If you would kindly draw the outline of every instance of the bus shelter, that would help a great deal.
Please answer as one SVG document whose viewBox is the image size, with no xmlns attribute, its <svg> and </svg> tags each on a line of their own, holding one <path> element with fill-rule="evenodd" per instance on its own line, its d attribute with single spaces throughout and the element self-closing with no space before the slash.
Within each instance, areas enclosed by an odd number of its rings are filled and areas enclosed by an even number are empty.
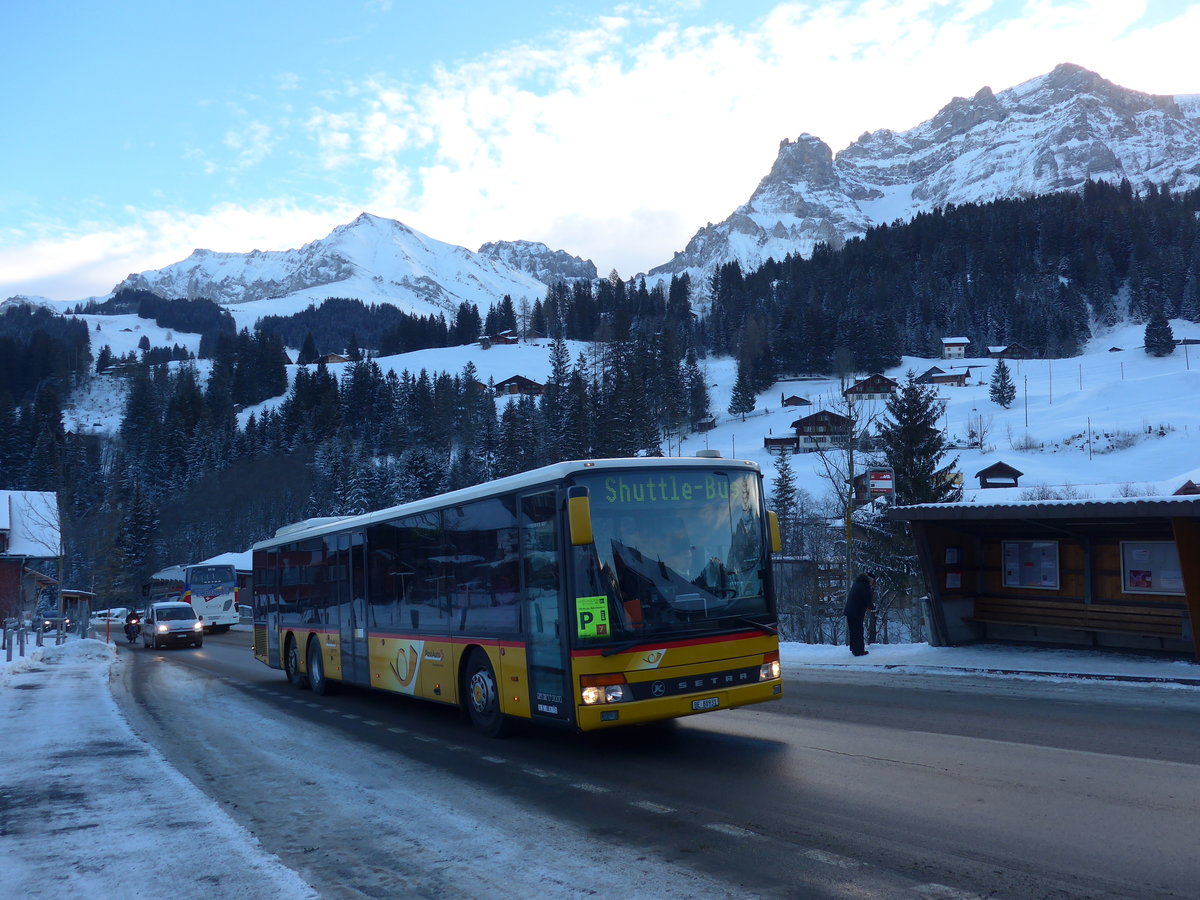
<svg viewBox="0 0 1200 900">
<path fill-rule="evenodd" d="M 1200 662 L 1200 639 L 1194 626 L 1200 619 L 1200 497 L 1176 496 L 1159 498 L 926 504 L 891 509 L 888 516 L 908 522 L 914 536 L 929 598 L 931 639 L 942 646 L 987 641 L 1018 641 L 1163 651 L 1191 655 Z"/>
</svg>

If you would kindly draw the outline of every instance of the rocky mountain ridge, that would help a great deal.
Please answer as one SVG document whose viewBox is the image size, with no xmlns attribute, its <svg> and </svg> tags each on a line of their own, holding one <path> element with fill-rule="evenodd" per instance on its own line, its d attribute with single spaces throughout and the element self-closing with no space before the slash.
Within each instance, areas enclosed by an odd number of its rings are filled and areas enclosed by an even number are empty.
<svg viewBox="0 0 1200 900">
<path fill-rule="evenodd" d="M 1049 73 L 997 94 L 985 86 L 970 98 L 955 98 L 929 120 L 903 133 L 885 129 L 867 133 L 835 155 L 822 140 L 808 133 L 782 143 L 775 163 L 747 202 L 721 223 L 705 225 L 670 262 L 652 269 L 649 275 L 691 274 L 695 279 L 734 259 L 746 270 L 793 252 L 808 256 L 819 241 L 838 246 L 848 237 L 864 233 L 871 226 L 905 219 L 940 206 L 1079 189 L 1087 180 L 1128 181 L 1138 190 L 1151 182 L 1173 190 L 1200 186 L 1200 96 L 1158 96 L 1123 88 L 1079 66 L 1063 63 Z"/>
</svg>

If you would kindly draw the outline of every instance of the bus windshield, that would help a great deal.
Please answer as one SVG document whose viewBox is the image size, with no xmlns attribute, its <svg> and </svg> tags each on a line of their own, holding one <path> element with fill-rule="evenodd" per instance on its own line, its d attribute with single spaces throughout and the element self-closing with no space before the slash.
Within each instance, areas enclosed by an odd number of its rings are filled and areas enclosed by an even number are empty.
<svg viewBox="0 0 1200 900">
<path fill-rule="evenodd" d="M 211 565 L 207 566 L 198 566 L 190 567 L 188 571 L 188 583 L 199 585 L 212 585 L 233 582 L 235 578 L 233 567 L 228 565 Z"/>
<path fill-rule="evenodd" d="M 773 616 L 766 595 L 766 564 L 762 504 L 758 476 L 749 472 L 684 468 L 650 473 L 598 473 L 577 478 L 576 483 L 590 488 L 594 545 L 574 548 L 576 644 L 582 647 L 712 631 L 750 623 L 766 624 Z"/>
</svg>

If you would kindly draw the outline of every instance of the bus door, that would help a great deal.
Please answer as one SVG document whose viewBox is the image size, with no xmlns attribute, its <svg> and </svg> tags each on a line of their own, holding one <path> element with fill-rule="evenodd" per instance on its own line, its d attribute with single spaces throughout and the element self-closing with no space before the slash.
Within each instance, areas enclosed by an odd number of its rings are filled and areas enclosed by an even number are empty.
<svg viewBox="0 0 1200 900">
<path fill-rule="evenodd" d="M 365 559 L 365 537 L 362 531 L 336 535 L 336 563 L 335 570 L 338 574 L 338 588 L 337 595 L 342 677 L 345 681 L 366 684 L 369 680 L 366 598 Z"/>
<path fill-rule="evenodd" d="M 254 652 L 256 657 L 274 668 L 282 668 L 280 652 L 280 630 L 281 620 L 278 588 L 279 562 L 279 549 L 255 551 L 253 557 L 253 593 Z"/>
<path fill-rule="evenodd" d="M 562 564 L 557 523 L 557 494 L 553 490 L 521 497 L 521 549 L 524 614 L 523 619 L 526 633 L 528 674 L 531 694 L 531 715 L 535 718 L 569 721 L 573 713 L 572 692 L 568 689 L 567 662 L 561 619 L 562 599 Z"/>
</svg>

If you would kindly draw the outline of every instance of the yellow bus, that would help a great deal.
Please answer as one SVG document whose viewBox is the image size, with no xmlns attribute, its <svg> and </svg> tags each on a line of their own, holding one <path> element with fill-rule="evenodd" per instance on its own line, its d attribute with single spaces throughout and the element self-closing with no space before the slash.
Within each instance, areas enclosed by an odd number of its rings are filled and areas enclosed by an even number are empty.
<svg viewBox="0 0 1200 900">
<path fill-rule="evenodd" d="M 770 552 L 778 546 L 778 523 L 764 507 L 761 470 L 753 462 L 708 458 L 638 458 L 566 462 L 372 513 L 347 518 L 310 520 L 286 527 L 253 548 L 254 656 L 269 666 L 282 669 L 294 685 L 325 693 L 341 682 L 461 706 L 477 730 L 494 737 L 518 719 L 583 731 L 690 715 L 776 699 L 782 694 Z"/>
</svg>

